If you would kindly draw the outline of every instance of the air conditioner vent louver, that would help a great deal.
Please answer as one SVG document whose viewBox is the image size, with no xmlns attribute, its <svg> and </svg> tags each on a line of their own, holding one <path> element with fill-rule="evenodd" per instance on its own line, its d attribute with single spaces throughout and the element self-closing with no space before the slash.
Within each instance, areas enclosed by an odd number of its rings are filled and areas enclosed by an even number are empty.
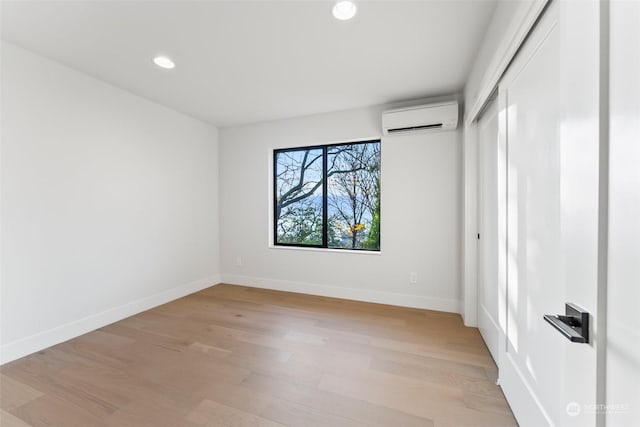
<svg viewBox="0 0 640 427">
<path fill-rule="evenodd" d="M 426 125 L 408 127 L 400 128 L 389 129 L 388 132 L 389 134 L 406 132 L 413 131 L 427 130 L 442 129 L 443 126 L 441 122 L 440 124 Z"/>
<path fill-rule="evenodd" d="M 458 122 L 458 105 L 457 101 L 449 101 L 425 105 L 390 110 L 383 113 L 382 118 L 383 133 L 386 135 L 396 134 L 427 132 L 453 130 L 457 128 Z"/>
</svg>

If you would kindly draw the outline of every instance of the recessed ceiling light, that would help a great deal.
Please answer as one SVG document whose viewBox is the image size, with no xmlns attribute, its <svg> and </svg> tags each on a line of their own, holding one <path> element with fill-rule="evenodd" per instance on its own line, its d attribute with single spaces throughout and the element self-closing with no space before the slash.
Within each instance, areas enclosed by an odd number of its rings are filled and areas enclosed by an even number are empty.
<svg viewBox="0 0 640 427">
<path fill-rule="evenodd" d="M 337 2 L 336 3 L 333 8 L 333 14 L 336 19 L 341 20 L 348 20 L 354 17 L 357 11 L 357 8 L 353 1 L 342 0 Z"/>
<path fill-rule="evenodd" d="M 162 68 L 168 69 L 172 69 L 175 67 L 175 63 L 169 58 L 165 56 L 155 56 L 153 60 L 156 65 Z"/>
</svg>

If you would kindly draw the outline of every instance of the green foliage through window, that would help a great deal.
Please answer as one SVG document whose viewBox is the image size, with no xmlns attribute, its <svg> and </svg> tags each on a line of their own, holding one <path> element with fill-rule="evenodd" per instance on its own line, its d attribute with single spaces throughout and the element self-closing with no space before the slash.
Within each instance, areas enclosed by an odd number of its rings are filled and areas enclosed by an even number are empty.
<svg viewBox="0 0 640 427">
<path fill-rule="evenodd" d="M 380 140 L 354 143 L 274 150 L 274 239 L 276 245 L 286 245 L 379 251 L 380 244 Z"/>
</svg>

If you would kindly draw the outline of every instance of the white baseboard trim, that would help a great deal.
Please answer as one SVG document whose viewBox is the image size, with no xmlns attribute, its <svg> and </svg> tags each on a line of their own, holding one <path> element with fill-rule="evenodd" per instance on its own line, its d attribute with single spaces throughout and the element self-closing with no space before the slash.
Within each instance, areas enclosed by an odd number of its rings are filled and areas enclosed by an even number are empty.
<svg viewBox="0 0 640 427">
<path fill-rule="evenodd" d="M 4 364 L 30 354 L 79 336 L 107 325 L 147 310 L 193 293 L 220 283 L 220 275 L 214 275 L 172 288 L 98 313 L 19 339 L 0 346 L 0 365 Z"/>
<path fill-rule="evenodd" d="M 222 274 L 222 283 L 247 286 L 259 288 L 292 292 L 321 296 L 376 303 L 415 308 L 456 313 L 460 313 L 460 301 L 451 299 L 438 298 L 365 289 L 341 287 L 332 285 L 269 279 L 260 277 Z"/>
<path fill-rule="evenodd" d="M 500 330 L 496 321 L 492 315 L 483 304 L 481 305 L 478 314 L 478 324 L 477 326 L 486 345 L 496 365 L 499 365 L 499 350 Z"/>
</svg>

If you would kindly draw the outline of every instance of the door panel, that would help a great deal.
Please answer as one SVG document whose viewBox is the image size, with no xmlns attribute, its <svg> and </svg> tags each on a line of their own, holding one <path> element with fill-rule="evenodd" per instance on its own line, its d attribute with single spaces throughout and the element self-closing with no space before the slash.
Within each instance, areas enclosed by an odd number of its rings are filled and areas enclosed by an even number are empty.
<svg viewBox="0 0 640 427">
<path fill-rule="evenodd" d="M 480 238 L 478 242 L 478 327 L 489 350 L 494 359 L 498 364 L 498 347 L 499 337 L 498 314 L 498 170 L 498 132 L 497 99 L 493 98 L 478 121 L 478 200 L 478 221 Z"/>
<path fill-rule="evenodd" d="M 600 67 L 605 70 L 609 65 L 600 51 L 601 33 L 601 16 L 601 8 L 608 7 L 608 2 L 562 0 L 558 3 L 561 40 L 561 57 L 560 68 L 561 90 L 559 97 L 562 112 L 561 133 L 561 187 L 562 203 L 561 209 L 563 253 L 563 274 L 566 300 L 577 304 L 591 312 L 591 337 L 588 345 L 563 342 L 567 350 L 564 364 L 565 368 L 564 417 L 558 424 L 564 426 L 587 427 L 594 426 L 598 415 L 596 385 L 602 378 L 604 368 L 601 364 L 604 360 L 598 360 L 598 354 L 606 344 L 604 335 L 599 335 L 598 324 L 604 321 L 604 314 L 599 312 L 599 293 L 606 284 L 598 275 L 606 271 L 606 233 L 606 224 L 600 222 L 600 212 L 607 210 L 606 199 L 600 199 L 599 187 L 601 178 L 606 187 L 606 176 L 600 177 L 601 164 L 600 149 L 600 121 L 606 118 L 601 118 L 600 89 L 601 80 Z M 569 404 L 579 408 L 581 412 L 574 416 L 567 415 L 566 408 Z M 554 307 L 547 309 L 563 312 L 562 302 L 557 301 Z"/>
<path fill-rule="evenodd" d="M 589 296 L 596 292 L 598 256 L 598 139 L 585 136 L 579 140 L 573 119 L 583 110 L 594 104 L 590 98 L 584 106 L 575 103 L 589 88 L 580 89 L 581 74 L 574 74 L 572 82 L 567 77 L 567 65 L 571 60 L 583 65 L 584 56 L 574 49 L 573 15 L 568 13 L 578 2 L 555 1 L 549 6 L 499 84 L 499 124 L 501 135 L 500 148 L 505 152 L 506 172 L 505 182 L 506 240 L 500 255 L 505 260 L 504 283 L 499 284 L 506 294 L 500 301 L 500 318 L 504 325 L 505 339 L 500 344 L 500 382 L 521 426 L 572 425 L 590 426 L 595 424 L 595 411 L 588 410 L 595 402 L 596 359 L 593 344 L 572 344 L 543 320 L 543 314 L 564 314 L 564 302 L 574 302 L 594 314 L 596 306 Z"/>
<path fill-rule="evenodd" d="M 559 82 L 557 65 L 559 58 L 559 44 L 556 15 L 547 12 L 528 44 L 501 83 L 500 94 L 506 121 L 507 169 L 507 277 L 505 311 L 506 315 L 506 330 L 505 355 L 500 376 L 502 387 L 518 401 L 514 409 L 521 424 L 536 426 L 550 424 L 561 415 L 558 403 L 563 401 L 558 393 L 564 388 L 563 376 L 564 347 L 559 334 L 550 334 L 548 325 L 544 323 L 543 316 L 554 300 L 564 301 L 565 297 L 560 273 L 561 257 L 560 218 L 560 148 L 559 135 L 560 113 L 557 100 Z"/>
</svg>

